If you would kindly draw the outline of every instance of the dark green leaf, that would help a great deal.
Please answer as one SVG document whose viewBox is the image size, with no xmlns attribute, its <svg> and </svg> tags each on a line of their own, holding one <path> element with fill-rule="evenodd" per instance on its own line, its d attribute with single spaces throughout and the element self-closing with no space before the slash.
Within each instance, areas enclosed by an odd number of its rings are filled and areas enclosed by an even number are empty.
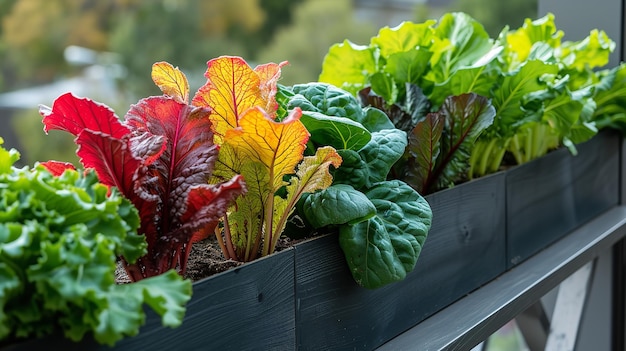
<svg viewBox="0 0 626 351">
<path fill-rule="evenodd" d="M 373 184 L 385 180 L 391 168 L 402 156 L 407 144 L 407 140 L 406 133 L 397 129 L 387 129 L 372 133 L 372 140 L 357 153 L 340 151 L 343 161 L 342 166 L 337 169 L 334 175 L 335 183 L 343 183 L 352 185 L 357 189 L 364 187 L 369 187 Z"/>
<path fill-rule="evenodd" d="M 319 228 L 330 225 L 351 224 L 360 222 L 368 219 L 372 217 L 376 214 L 376 209 L 372 203 L 362 192 L 355 190 L 352 186 L 345 184 L 335 184 L 326 189 L 314 193 L 307 197 L 303 206 L 303 211 L 308 221 L 312 224 L 314 228 Z"/>
<path fill-rule="evenodd" d="M 362 286 L 370 289 L 374 289 L 405 278 L 406 274 L 412 271 L 420 254 L 432 221 L 432 213 L 430 207 L 424 198 L 406 184 L 398 180 L 381 182 L 377 184 L 365 193 L 377 209 L 377 216 L 357 224 L 341 226 L 339 240 L 354 279 Z"/>
<path fill-rule="evenodd" d="M 311 134 L 311 140 L 321 145 L 329 145 L 339 149 L 348 149 L 357 150 L 363 147 L 371 138 L 370 134 L 361 123 L 364 119 L 365 115 L 358 100 L 347 92 L 328 84 L 319 83 L 298 84 L 291 88 L 295 94 L 289 102 L 288 108 L 300 107 L 303 111 L 302 121 Z"/>
<path fill-rule="evenodd" d="M 359 123 L 345 117 L 341 117 L 329 116 L 319 112 L 303 111 L 301 121 L 305 126 L 311 135 L 310 140 L 319 145 L 328 145 L 338 149 L 358 150 L 367 144 L 371 138 L 370 132 Z"/>
</svg>

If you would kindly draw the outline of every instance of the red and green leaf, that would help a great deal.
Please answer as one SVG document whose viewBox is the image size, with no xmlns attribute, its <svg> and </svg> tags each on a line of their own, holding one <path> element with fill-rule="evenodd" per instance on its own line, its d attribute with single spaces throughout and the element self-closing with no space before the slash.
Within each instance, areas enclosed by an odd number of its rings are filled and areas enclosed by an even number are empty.
<svg viewBox="0 0 626 351">
<path fill-rule="evenodd" d="M 427 118 L 418 124 L 409 137 L 409 149 L 410 157 L 416 162 L 408 162 L 408 177 L 417 182 L 409 181 L 419 192 L 427 193 L 454 185 L 466 172 L 469 167 L 469 159 L 473 143 L 483 130 L 492 124 L 496 113 L 495 109 L 487 98 L 473 93 L 447 97 L 438 112 L 429 114 Z"/>
<path fill-rule="evenodd" d="M 238 208 L 247 209 L 245 217 L 242 213 L 231 214 L 229 221 L 232 237 L 246 248 L 237 250 L 239 260 L 254 259 L 260 238 L 251 238 L 250 233 L 254 236 L 264 233 L 264 255 L 273 251 L 273 238 L 281 233 L 274 232 L 274 220 L 281 216 L 275 212 L 274 201 L 274 193 L 287 184 L 283 177 L 296 173 L 296 167 L 301 160 L 310 134 L 300 121 L 301 111 L 297 109 L 293 110 L 291 114 L 281 122 L 274 121 L 260 106 L 248 110 L 241 116 L 238 128 L 229 130 L 226 135 L 224 146 L 232 151 L 224 153 L 220 160 L 226 167 L 242 174 L 249 185 L 249 193 L 238 200 Z M 250 223 L 262 223 L 264 229 L 251 227 Z M 256 217 L 260 215 L 264 218 L 261 222 Z"/>
<path fill-rule="evenodd" d="M 288 62 L 262 64 L 253 69 L 240 57 L 223 56 L 210 61 L 205 75 L 207 82 L 198 92 L 192 101 L 192 105 L 205 107 L 211 110 L 210 116 L 217 141 L 221 148 L 212 182 L 222 181 L 239 173 L 245 178 L 248 192 L 237 199 L 224 221 L 224 240 L 222 247 L 226 257 L 246 261 L 254 259 L 263 242 L 263 256 L 273 252 L 276 241 L 283 229 L 286 218 L 293 210 L 295 204 L 303 192 L 329 186 L 328 165 L 341 163 L 341 158 L 337 155 L 330 161 L 319 161 L 317 171 L 304 172 L 300 181 L 296 166 L 302 161 L 305 148 L 310 135 L 300 120 L 301 110 L 296 108 L 280 121 L 275 120 L 278 107 L 276 99 L 277 84 L 282 68 Z M 277 191 L 286 187 L 289 191 L 286 199 L 276 196 Z M 317 169 L 312 166 L 306 169 Z"/>
<path fill-rule="evenodd" d="M 254 108 L 247 111 L 240 119 L 240 128 L 230 130 L 226 135 L 226 142 L 239 151 L 239 157 L 262 164 L 267 169 L 270 176 L 270 188 L 273 193 L 284 185 L 283 176 L 295 173 L 295 166 L 301 161 L 309 136 L 307 129 L 300 121 L 301 112 L 299 109 L 293 110 L 291 114 L 281 122 L 276 122 L 260 108 Z"/>
<path fill-rule="evenodd" d="M 406 181 L 414 186 L 417 191 L 421 193 L 425 190 L 432 181 L 433 172 L 440 150 L 440 141 L 445 121 L 440 114 L 429 113 L 424 120 L 420 121 L 408 135 L 409 140 L 407 150 L 409 158 L 406 177 Z"/>
</svg>

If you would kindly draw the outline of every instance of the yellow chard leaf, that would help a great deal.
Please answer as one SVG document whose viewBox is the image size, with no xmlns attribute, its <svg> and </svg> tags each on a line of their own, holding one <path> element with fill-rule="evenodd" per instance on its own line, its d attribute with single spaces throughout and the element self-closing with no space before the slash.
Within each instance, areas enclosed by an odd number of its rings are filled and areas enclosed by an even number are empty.
<svg viewBox="0 0 626 351">
<path fill-rule="evenodd" d="M 326 146 L 318 148 L 315 155 L 305 157 L 298 167 L 298 170 L 296 174 L 301 188 L 301 192 L 313 192 L 324 189 L 330 186 L 333 180 L 331 175 L 329 172 L 329 168 L 331 165 L 337 169 L 342 163 L 342 158 L 333 147 Z"/>
<path fill-rule="evenodd" d="M 284 61 L 279 64 L 271 63 L 257 66 L 254 71 L 257 73 L 260 79 L 260 89 L 261 97 L 265 103 L 264 109 L 273 117 L 278 108 L 278 104 L 275 99 L 277 88 L 277 84 L 280 77 L 282 67 L 288 64 L 288 61 Z"/>
<path fill-rule="evenodd" d="M 216 144 L 223 144 L 223 137 L 228 130 L 238 127 L 238 120 L 244 112 L 255 106 L 264 106 L 265 102 L 261 98 L 260 79 L 257 73 L 240 57 L 224 56 L 211 60 L 207 63 L 208 67 L 205 76 L 208 82 L 199 89 L 192 101 L 192 105 L 212 108 L 211 119 L 215 134 Z"/>
<path fill-rule="evenodd" d="M 280 76 L 281 68 L 288 63 L 284 62 L 279 64 L 271 63 L 257 66 L 254 70 L 241 57 L 223 56 L 209 61 L 205 76 L 207 80 L 206 84 L 199 89 L 192 101 L 192 105 L 196 106 L 209 107 L 213 111 L 210 117 L 213 124 L 217 144 L 222 144 L 227 131 L 238 127 L 241 116 L 249 109 L 255 107 L 262 107 L 273 118 L 278 106 L 275 97 L 277 86 L 277 82 Z"/>
<path fill-rule="evenodd" d="M 291 114 L 281 122 L 274 121 L 263 109 L 257 107 L 247 110 L 239 121 L 240 128 L 228 130 L 225 141 L 238 151 L 241 158 L 262 164 L 267 168 L 271 184 L 270 188 L 273 193 L 284 185 L 283 175 L 295 173 L 295 167 L 302 159 L 309 136 L 307 129 L 300 121 L 301 109 L 294 109 Z"/>
<path fill-rule="evenodd" d="M 184 103 L 188 103 L 189 89 L 189 85 L 186 77 L 182 71 L 166 62 L 158 62 L 152 65 L 152 71 L 151 75 L 154 82 L 160 89 L 163 93 L 172 97 L 179 102 Z"/>
<path fill-rule="evenodd" d="M 329 146 L 318 148 L 315 155 L 304 157 L 302 161 L 298 166 L 296 176 L 291 178 L 290 183 L 287 187 L 287 196 L 284 198 L 276 196 L 274 202 L 273 232 L 280 234 L 284 229 L 287 220 L 293 211 L 297 202 L 304 193 L 310 193 L 327 188 L 331 185 L 333 180 L 329 170 L 331 165 L 336 168 L 341 165 L 342 159 L 335 149 Z M 274 235 L 272 246 L 274 248 L 280 235 Z"/>
</svg>

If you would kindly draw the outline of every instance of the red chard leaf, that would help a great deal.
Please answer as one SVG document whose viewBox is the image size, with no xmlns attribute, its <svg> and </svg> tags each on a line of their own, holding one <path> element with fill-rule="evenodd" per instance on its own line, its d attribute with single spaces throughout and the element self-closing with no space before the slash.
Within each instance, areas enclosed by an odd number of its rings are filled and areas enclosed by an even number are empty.
<svg viewBox="0 0 626 351">
<path fill-rule="evenodd" d="M 51 174 L 55 176 L 59 176 L 63 174 L 65 170 L 69 169 L 72 170 L 76 170 L 76 169 L 73 164 L 67 162 L 53 161 L 48 161 L 44 162 L 39 163 L 46 168 Z"/>
<path fill-rule="evenodd" d="M 96 131 L 109 135 L 117 139 L 120 139 L 129 134 L 129 129 L 122 125 L 119 119 L 109 107 L 86 98 L 78 98 L 70 93 L 66 93 L 55 100 L 52 109 L 45 106 L 40 106 L 40 113 L 43 117 L 44 129 L 46 133 L 53 129 L 65 131 L 75 136 L 85 129 Z"/>
<path fill-rule="evenodd" d="M 132 180 L 137 170 L 143 161 L 136 158 L 130 152 L 128 138 L 120 139 L 116 139 L 109 135 L 100 132 L 84 129 L 78 136 L 75 141 L 79 147 L 77 153 L 81 162 L 85 168 L 92 168 L 96 170 L 100 182 L 108 186 L 116 186 L 127 198 L 131 199 L 134 189 Z"/>
<path fill-rule="evenodd" d="M 222 184 L 209 184 L 219 149 L 214 143 L 209 108 L 191 106 L 176 97 L 162 96 L 143 99 L 131 107 L 123 122 L 119 121 L 111 109 L 87 99 L 80 99 L 66 93 L 54 102 L 52 110 L 43 106 L 40 110 L 46 130 L 55 129 L 63 130 L 75 135 L 81 162 L 85 168 L 94 168 L 103 184 L 118 187 L 121 193 L 133 203 L 139 212 L 141 222 L 139 232 L 144 235 L 148 244 L 148 254 L 133 263 L 123 260 L 130 277 L 134 281 L 163 273 L 171 268 L 184 272 L 192 240 L 206 236 L 214 231 L 219 218 L 224 215 L 233 198 L 246 191 L 242 176 L 236 176 Z"/>
<path fill-rule="evenodd" d="M 213 233 L 210 229 L 214 228 L 221 217 L 225 216 L 225 210 L 230 203 L 242 192 L 242 189 L 246 190 L 245 184 L 241 175 L 237 175 L 229 181 L 221 184 L 220 186 L 202 185 L 197 185 L 193 187 L 189 193 L 186 211 L 182 218 L 183 222 L 189 229 L 193 234 L 192 243 L 206 238 Z"/>
</svg>

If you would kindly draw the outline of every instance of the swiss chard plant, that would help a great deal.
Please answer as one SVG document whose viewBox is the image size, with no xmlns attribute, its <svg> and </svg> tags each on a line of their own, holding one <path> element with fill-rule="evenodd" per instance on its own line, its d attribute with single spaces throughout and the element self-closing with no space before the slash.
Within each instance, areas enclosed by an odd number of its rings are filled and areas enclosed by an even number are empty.
<svg viewBox="0 0 626 351">
<path fill-rule="evenodd" d="M 242 58 L 223 56 L 209 61 L 205 75 L 207 81 L 193 98 L 192 105 L 209 109 L 208 119 L 220 150 L 213 175 L 212 182 L 222 182 L 242 174 L 248 186 L 248 193 L 237 198 L 224 217 L 223 224 L 223 235 L 219 231 L 217 237 L 226 258 L 242 261 L 254 260 L 259 253 L 263 256 L 273 253 L 277 243 L 299 199 L 306 193 L 312 193 L 330 186 L 333 180 L 328 170 L 341 166 L 342 159 L 332 146 L 319 147 L 309 156 L 304 155 L 310 134 L 301 119 L 302 111 L 297 107 L 286 113 L 280 113 L 276 97 L 281 68 L 286 62 L 279 64 L 270 63 L 251 68 Z"/>
<path fill-rule="evenodd" d="M 431 225 L 432 213 L 427 201 L 416 191 L 401 180 L 386 180 L 394 164 L 401 158 L 407 145 L 406 132 L 396 128 L 384 112 L 372 107 L 362 108 L 358 100 L 348 92 L 328 84 L 310 83 L 283 89 L 287 110 L 300 108 L 303 114 L 302 121 L 312 133 L 310 142 L 313 149 L 330 145 L 335 148 L 343 160 L 341 167 L 333 171 L 333 185 L 321 191 L 309 195 L 301 202 L 301 212 L 314 228 L 333 226 L 339 231 L 339 241 L 355 281 L 362 286 L 372 289 L 403 279 L 415 266 Z"/>
<path fill-rule="evenodd" d="M 407 161 L 404 166 L 403 174 L 407 182 L 424 194 L 450 187 L 459 182 L 464 181 L 469 168 L 470 156 L 476 140 L 482 132 L 492 124 L 496 113 L 488 98 L 472 93 L 448 97 L 441 106 L 439 111 L 430 113 L 422 120 L 418 122 L 410 133 L 407 151 Z"/>
<path fill-rule="evenodd" d="M 136 233 L 140 223 L 137 209 L 115 189 L 109 189 L 101 184 L 93 171 L 79 172 L 57 163 L 41 164 L 32 169 L 14 167 L 20 155 L 14 150 L 7 151 L 0 146 L 0 346 L 24 339 L 59 333 L 74 341 L 81 340 L 86 333 L 92 333 L 97 342 L 112 345 L 123 337 L 137 334 L 145 319 L 144 303 L 161 316 L 164 325 L 174 327 L 181 324 L 185 311 L 185 305 L 192 293 L 191 282 L 183 279 L 174 271 L 134 283 L 120 285 L 115 283 L 116 257 L 123 256 L 130 263 L 145 255 L 147 246 L 143 236 Z"/>
<path fill-rule="evenodd" d="M 126 257 L 121 258 L 130 278 L 134 281 L 161 274 L 173 268 L 184 273 L 192 243 L 213 233 L 219 221 L 235 198 L 245 192 L 246 187 L 241 175 L 233 175 L 219 183 L 209 184 L 218 156 L 218 146 L 214 143 L 210 117 L 212 111 L 204 107 L 192 106 L 189 102 L 189 86 L 183 73 L 166 63 L 158 63 L 153 66 L 152 77 L 165 95 L 146 98 L 133 105 L 122 122 L 108 107 L 84 98 L 78 98 L 69 93 L 61 96 L 55 100 L 52 108 L 42 106 L 40 110 L 46 132 L 54 129 L 66 131 L 74 135 L 81 163 L 87 169 L 94 169 L 100 181 L 105 185 L 116 188 L 138 209 L 140 218 L 139 233 L 145 236 L 147 243 L 147 254 L 132 262 Z"/>
<path fill-rule="evenodd" d="M 577 42 L 561 41 L 562 33 L 555 28 L 553 15 L 549 14 L 535 21 L 528 20 L 517 30 L 504 29 L 497 39 L 490 38 L 480 23 L 463 13 L 446 13 L 438 21 L 432 20 L 421 23 L 406 22 L 394 28 L 384 28 L 366 45 L 357 45 L 347 41 L 331 47 L 324 61 L 320 80 L 342 87 L 355 95 L 364 89 L 368 89 L 367 95 L 379 96 L 385 104 L 384 108 L 398 127 L 407 131 L 429 112 L 435 112 L 448 97 L 471 93 L 482 95 L 489 99 L 497 111 L 493 123 L 479 136 L 471 153 L 468 177 L 478 176 L 498 170 L 507 150 L 519 164 L 533 159 L 560 145 L 566 145 L 575 153 L 574 144 L 587 140 L 595 134 L 597 129 L 592 118 L 595 106 L 593 97 L 602 87 L 603 82 L 593 70 L 607 63 L 614 44 L 603 31 L 593 30 L 587 38 Z M 415 94 L 416 86 L 432 105 L 426 106 Z"/>
</svg>

